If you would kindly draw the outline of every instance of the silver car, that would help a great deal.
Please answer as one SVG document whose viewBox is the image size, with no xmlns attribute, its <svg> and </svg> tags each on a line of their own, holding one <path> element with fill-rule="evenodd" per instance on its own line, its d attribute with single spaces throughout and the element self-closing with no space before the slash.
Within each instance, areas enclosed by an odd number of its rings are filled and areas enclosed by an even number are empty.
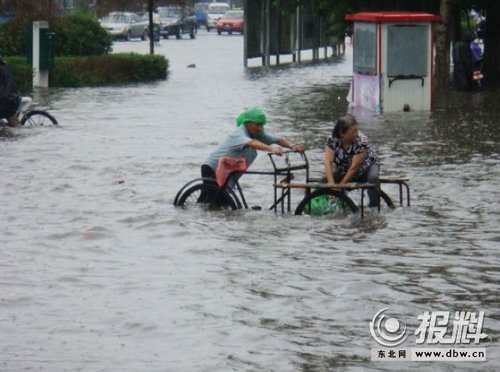
<svg viewBox="0 0 500 372">
<path fill-rule="evenodd" d="M 144 41 L 148 35 L 148 29 L 149 23 L 145 20 L 141 18 L 138 14 L 129 12 L 112 12 L 107 16 L 99 20 L 100 25 L 108 31 L 112 36 L 115 39 L 129 40 L 133 38 L 140 38 Z"/>
</svg>

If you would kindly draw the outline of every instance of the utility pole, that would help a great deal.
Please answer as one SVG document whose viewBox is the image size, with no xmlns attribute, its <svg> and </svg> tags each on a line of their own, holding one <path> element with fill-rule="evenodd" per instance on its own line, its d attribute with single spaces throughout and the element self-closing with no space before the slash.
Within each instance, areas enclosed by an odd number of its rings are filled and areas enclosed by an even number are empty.
<svg viewBox="0 0 500 372">
<path fill-rule="evenodd" d="M 149 30 L 149 38 L 150 50 L 150 54 L 154 55 L 154 34 L 155 30 L 154 29 L 153 16 L 154 4 L 154 0 L 148 0 L 148 6 Z"/>
<path fill-rule="evenodd" d="M 265 39 L 264 45 L 264 49 L 265 61 L 264 63 L 265 67 L 269 68 L 270 66 L 270 54 L 271 48 L 270 50 L 271 36 L 271 29 L 270 31 L 271 25 L 270 15 L 271 11 L 271 0 L 265 0 L 264 11 L 265 16 L 264 21 L 264 41 Z"/>
</svg>

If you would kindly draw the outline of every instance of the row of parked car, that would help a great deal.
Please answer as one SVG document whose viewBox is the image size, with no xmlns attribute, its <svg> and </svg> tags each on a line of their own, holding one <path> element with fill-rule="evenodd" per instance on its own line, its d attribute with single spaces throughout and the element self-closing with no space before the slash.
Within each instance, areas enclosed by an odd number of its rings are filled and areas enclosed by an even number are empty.
<svg viewBox="0 0 500 372">
<path fill-rule="evenodd" d="M 157 37 L 167 38 L 173 36 L 180 39 L 183 34 L 189 34 L 191 38 L 195 38 L 197 27 L 196 20 L 194 14 L 187 9 L 180 7 L 159 7 L 153 16 L 154 31 Z M 99 21 L 102 27 L 106 29 L 113 37 L 114 39 L 129 40 L 133 38 L 140 38 L 144 40 L 149 36 L 149 13 L 142 16 L 135 13 L 129 12 L 113 12 Z"/>
<path fill-rule="evenodd" d="M 153 15 L 154 33 L 157 38 L 168 38 L 174 35 L 177 39 L 181 39 L 183 34 L 188 34 L 191 39 L 195 38 L 199 26 L 204 24 L 207 30 L 217 29 L 218 34 L 225 32 L 232 34 L 234 31 L 243 34 L 243 10 L 230 10 L 229 5 L 225 3 L 209 3 L 207 10 L 207 16 L 205 21 L 199 17 L 198 13 L 195 14 L 195 10 L 189 7 L 172 6 L 164 7 L 158 7 L 156 12 Z M 113 12 L 99 21 L 102 27 L 106 29 L 115 39 L 129 40 L 133 38 L 140 38 L 144 41 L 149 35 L 149 13 L 142 16 L 135 13 L 129 12 Z"/>
</svg>

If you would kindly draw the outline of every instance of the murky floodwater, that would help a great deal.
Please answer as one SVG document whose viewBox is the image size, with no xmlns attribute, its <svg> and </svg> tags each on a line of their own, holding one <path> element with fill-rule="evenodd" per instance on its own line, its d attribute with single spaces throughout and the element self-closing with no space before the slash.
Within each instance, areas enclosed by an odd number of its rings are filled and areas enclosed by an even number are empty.
<svg viewBox="0 0 500 372">
<path fill-rule="evenodd" d="M 499 220 L 500 136 L 496 121 L 499 111 L 497 93 L 455 94 L 431 114 L 409 112 L 379 116 L 358 111 L 363 130 L 372 137 L 383 159 L 383 174 L 409 176 L 412 187 L 412 206 L 364 218 L 328 219 L 276 215 L 268 210 L 205 214 L 177 209 L 171 205 L 176 192 L 187 181 L 198 176 L 200 163 L 223 136 L 234 128 L 234 117 L 246 106 L 260 106 L 269 114 L 268 130 L 307 144 L 313 172 L 320 172 L 323 146 L 334 118 L 347 111 L 346 95 L 351 71 L 349 54 L 342 62 L 312 66 L 246 72 L 242 67 L 242 37 L 200 33 L 196 40 L 163 40 L 156 50 L 171 58 L 171 74 L 166 82 L 117 88 L 51 90 L 41 97 L 62 125 L 60 129 L 20 129 L 16 138 L 0 141 L 2 209 L 0 216 L 0 370 L 124 370 L 131 371 L 286 370 L 482 369 L 493 370 L 500 365 L 499 332 Z M 412 334 L 418 324 L 416 317 L 424 311 L 485 311 L 486 364 L 437 362 L 394 364 L 369 361 L 370 349 L 377 346 L 370 335 L 369 323 L 376 312 L 389 305 L 391 314 L 407 324 Z M 272 198 L 271 179 L 246 176 L 243 182 L 250 204 L 269 205 Z M 116 43 L 114 50 L 148 52 L 147 42 Z M 270 167 L 262 153 L 253 169 Z M 415 335 L 410 335 L 404 346 L 415 347 Z"/>
</svg>

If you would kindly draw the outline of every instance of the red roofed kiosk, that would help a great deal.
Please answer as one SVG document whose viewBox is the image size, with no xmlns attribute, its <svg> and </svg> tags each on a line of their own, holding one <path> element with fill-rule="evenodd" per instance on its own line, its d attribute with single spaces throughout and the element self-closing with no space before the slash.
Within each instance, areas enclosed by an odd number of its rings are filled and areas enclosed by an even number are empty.
<svg viewBox="0 0 500 372">
<path fill-rule="evenodd" d="M 354 22 L 353 47 L 353 81 L 351 102 L 356 106 L 378 112 L 386 112 L 406 110 L 432 110 L 433 50 L 432 24 L 441 20 L 440 16 L 426 13 L 404 12 L 362 12 L 355 14 L 347 15 L 346 19 Z"/>
</svg>

